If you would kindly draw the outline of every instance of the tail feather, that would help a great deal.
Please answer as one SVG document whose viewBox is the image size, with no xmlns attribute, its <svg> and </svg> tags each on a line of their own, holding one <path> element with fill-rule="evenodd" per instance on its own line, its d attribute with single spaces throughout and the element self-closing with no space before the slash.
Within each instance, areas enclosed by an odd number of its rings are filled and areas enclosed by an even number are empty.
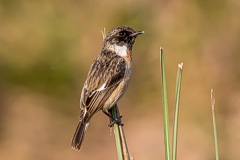
<svg viewBox="0 0 240 160">
<path fill-rule="evenodd" d="M 89 124 L 90 123 L 86 123 L 82 121 L 79 122 L 74 135 L 72 139 L 72 143 L 71 144 L 72 148 L 79 150 L 80 150 L 82 143 L 84 139 L 85 133 Z"/>
</svg>

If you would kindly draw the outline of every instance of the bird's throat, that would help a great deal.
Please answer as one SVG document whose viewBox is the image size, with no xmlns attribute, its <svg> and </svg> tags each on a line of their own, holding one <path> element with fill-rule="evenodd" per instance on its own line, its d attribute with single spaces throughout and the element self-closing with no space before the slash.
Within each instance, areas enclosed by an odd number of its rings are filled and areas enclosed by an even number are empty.
<svg viewBox="0 0 240 160">
<path fill-rule="evenodd" d="M 123 45 L 124 46 L 120 46 L 115 44 L 113 45 L 112 45 L 108 48 L 113 51 L 118 55 L 122 57 L 127 57 L 128 55 L 128 51 L 129 53 L 127 46 Z"/>
</svg>

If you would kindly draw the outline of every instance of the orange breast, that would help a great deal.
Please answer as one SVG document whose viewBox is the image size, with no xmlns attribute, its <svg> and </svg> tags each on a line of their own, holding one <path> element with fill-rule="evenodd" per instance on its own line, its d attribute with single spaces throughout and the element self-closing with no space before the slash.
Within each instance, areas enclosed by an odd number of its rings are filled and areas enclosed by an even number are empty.
<svg viewBox="0 0 240 160">
<path fill-rule="evenodd" d="M 128 49 L 127 52 L 127 57 L 131 56 L 131 53 Z"/>
<path fill-rule="evenodd" d="M 132 58 L 131 53 L 128 49 L 127 51 L 127 55 L 124 57 L 127 62 L 128 66 L 131 66 L 132 64 Z"/>
</svg>

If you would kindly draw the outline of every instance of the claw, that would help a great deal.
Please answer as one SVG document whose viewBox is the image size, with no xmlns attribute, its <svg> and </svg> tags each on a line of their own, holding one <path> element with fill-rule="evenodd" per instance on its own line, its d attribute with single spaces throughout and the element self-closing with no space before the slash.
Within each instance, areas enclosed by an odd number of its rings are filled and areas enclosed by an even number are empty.
<svg viewBox="0 0 240 160">
<path fill-rule="evenodd" d="M 117 119 L 112 119 L 112 123 L 111 121 L 108 126 L 110 127 L 114 127 L 113 126 L 115 123 L 122 126 L 124 125 L 121 121 L 122 116 L 121 116 Z"/>
<path fill-rule="evenodd" d="M 105 114 L 110 118 L 110 122 L 108 126 L 111 127 L 116 123 L 117 124 L 123 126 L 124 125 L 121 121 L 122 116 L 120 116 L 116 119 L 114 119 L 111 115 L 104 111 L 102 112 Z"/>
</svg>

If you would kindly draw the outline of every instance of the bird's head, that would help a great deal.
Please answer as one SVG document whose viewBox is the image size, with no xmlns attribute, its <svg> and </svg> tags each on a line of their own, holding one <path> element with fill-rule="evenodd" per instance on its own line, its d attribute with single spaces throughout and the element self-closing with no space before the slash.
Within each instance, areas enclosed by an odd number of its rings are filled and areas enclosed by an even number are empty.
<svg viewBox="0 0 240 160">
<path fill-rule="evenodd" d="M 111 47 L 112 46 L 125 46 L 130 50 L 131 50 L 137 36 L 144 33 L 144 31 L 137 31 L 134 29 L 130 27 L 126 26 L 120 26 L 115 28 L 110 31 L 109 31 L 104 40 L 104 47 L 107 48 Z"/>
</svg>

